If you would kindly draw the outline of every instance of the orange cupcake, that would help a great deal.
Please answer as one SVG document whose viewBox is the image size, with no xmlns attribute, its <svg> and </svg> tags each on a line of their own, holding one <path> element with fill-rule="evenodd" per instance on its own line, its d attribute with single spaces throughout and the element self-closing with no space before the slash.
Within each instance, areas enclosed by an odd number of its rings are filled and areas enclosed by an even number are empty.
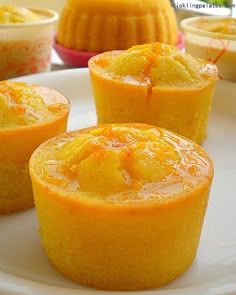
<svg viewBox="0 0 236 295">
<path fill-rule="evenodd" d="M 134 46 L 127 50 L 106 52 L 91 58 L 89 62 L 89 67 L 98 120 L 99 124 L 114 123 L 126 123 L 130 122 L 145 123 L 163 127 L 169 129 L 189 138 L 200 144 L 205 139 L 210 108 L 217 78 L 217 70 L 216 66 L 203 60 L 197 59 L 173 46 L 160 43 L 154 43 Z"/>
<path fill-rule="evenodd" d="M 2 81 L 0 84 L 0 107 L 1 111 L 0 122 L 0 189 L 1 193 L 0 200 L 0 213 L 8 213 L 29 208 L 34 205 L 31 183 L 28 170 L 28 161 L 33 151 L 44 141 L 66 130 L 67 122 L 70 106 L 68 100 L 62 95 L 54 90 L 42 86 L 32 85 L 25 84 L 27 83 Z"/>
<path fill-rule="evenodd" d="M 206 152 L 197 144 L 172 132 L 161 128 L 143 124 L 107 124 L 88 128 L 59 135 L 42 144 L 33 154 L 30 160 L 30 173 L 32 181 L 36 208 L 44 248 L 52 265 L 65 276 L 81 284 L 107 290 L 141 290 L 155 288 L 175 279 L 191 265 L 196 255 L 213 175 L 213 164 Z"/>
</svg>

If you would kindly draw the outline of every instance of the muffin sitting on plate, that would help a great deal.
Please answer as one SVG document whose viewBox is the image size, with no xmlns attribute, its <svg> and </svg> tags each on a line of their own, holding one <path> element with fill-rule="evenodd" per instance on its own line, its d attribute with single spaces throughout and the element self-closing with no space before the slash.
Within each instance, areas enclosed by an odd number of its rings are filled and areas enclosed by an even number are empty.
<svg viewBox="0 0 236 295">
<path fill-rule="evenodd" d="M 28 161 L 33 151 L 44 141 L 66 130 L 70 106 L 69 101 L 61 94 L 52 89 L 38 85 L 29 85 L 23 82 L 15 82 L 1 81 L 0 86 L 0 163 L 0 213 L 7 213 L 21 210 L 33 207 L 34 203 L 31 183 L 28 170 Z"/>
<path fill-rule="evenodd" d="M 108 290 L 141 290 L 155 288 L 173 280 L 183 273 L 192 263 L 196 255 L 213 175 L 213 165 L 211 159 L 201 147 L 189 140 L 164 129 L 144 124 L 111 124 L 87 128 L 62 134 L 43 143 L 33 154 L 30 160 L 30 173 L 33 186 L 36 208 L 43 245 L 52 265 L 65 276 L 81 284 Z"/>
<path fill-rule="evenodd" d="M 205 139 L 210 108 L 217 78 L 217 67 L 209 62 L 195 58 L 186 52 L 182 52 L 174 46 L 157 42 L 152 44 L 136 45 L 127 50 L 119 51 L 111 51 L 99 54 L 89 60 L 89 67 L 98 120 L 98 123 L 134 122 L 139 123 L 140 122 L 163 127 L 172 130 L 193 140 L 199 144 Z"/>
</svg>

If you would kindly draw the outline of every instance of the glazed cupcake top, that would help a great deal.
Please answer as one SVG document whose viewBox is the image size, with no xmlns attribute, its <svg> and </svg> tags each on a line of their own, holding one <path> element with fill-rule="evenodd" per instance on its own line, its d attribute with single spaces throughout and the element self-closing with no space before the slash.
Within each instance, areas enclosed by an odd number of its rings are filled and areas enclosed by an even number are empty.
<svg viewBox="0 0 236 295">
<path fill-rule="evenodd" d="M 40 16 L 28 9 L 23 7 L 17 6 L 10 6 L 4 5 L 6 6 L 0 6 L 0 24 L 19 23 L 25 23 L 38 21 L 40 20 Z"/>
<path fill-rule="evenodd" d="M 32 168 L 41 181 L 51 188 L 77 198 L 84 197 L 95 202 L 129 202 L 161 200 L 165 200 L 178 194 L 190 191 L 195 187 L 207 181 L 212 177 L 213 169 L 211 161 L 200 146 L 169 131 L 156 127 L 143 124 L 114 124 L 110 125 L 103 125 L 67 133 L 50 140 L 41 146 L 34 154 L 31 160 L 34 164 Z"/>
<path fill-rule="evenodd" d="M 215 18 L 217 19 L 212 19 L 208 20 L 204 19 L 200 19 L 200 21 L 195 24 L 195 27 L 199 29 L 204 30 L 211 32 L 225 34 L 229 34 L 236 35 L 236 19 L 230 18 L 218 18 L 220 19 Z"/>
<path fill-rule="evenodd" d="M 70 107 L 68 100 L 63 95 L 52 89 L 37 85 L 29 85 L 23 82 L 16 82 L 0 81 L 0 107 L 1 111 L 0 118 L 0 129 L 5 130 L 41 124 L 52 121 L 53 120 L 68 112 Z"/>
<path fill-rule="evenodd" d="M 193 56 L 173 46 L 157 42 L 155 43 L 139 45 L 134 46 L 127 50 L 106 52 L 95 57 L 89 64 L 94 69 L 105 77 L 132 84 L 145 86 L 148 85 L 154 87 L 183 88 L 194 88 L 203 87 L 217 77 L 217 69 L 215 65 L 203 60 L 194 58 Z"/>
</svg>

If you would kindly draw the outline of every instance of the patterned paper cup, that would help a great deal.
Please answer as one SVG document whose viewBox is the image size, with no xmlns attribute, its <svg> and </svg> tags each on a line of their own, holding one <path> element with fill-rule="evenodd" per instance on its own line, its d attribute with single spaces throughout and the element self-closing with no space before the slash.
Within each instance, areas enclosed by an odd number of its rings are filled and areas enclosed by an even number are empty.
<svg viewBox="0 0 236 295">
<path fill-rule="evenodd" d="M 236 81 L 236 70 L 235 72 L 236 64 L 236 19 L 229 17 L 198 16 L 200 17 L 193 17 L 185 19 L 181 23 L 181 27 L 184 32 L 185 38 L 185 47 L 186 51 L 190 53 L 194 56 L 198 58 L 202 58 L 212 62 L 216 64 L 218 68 L 220 78 L 225 80 Z"/>
<path fill-rule="evenodd" d="M 34 22 L 22 23 L 12 23 L 0 24 L 0 80 L 6 79 L 23 75 L 49 71 L 51 66 L 51 52 L 55 27 L 55 23 L 58 18 L 58 13 L 52 10 L 41 8 L 34 8 L 29 9 L 40 16 L 40 20 Z"/>
</svg>

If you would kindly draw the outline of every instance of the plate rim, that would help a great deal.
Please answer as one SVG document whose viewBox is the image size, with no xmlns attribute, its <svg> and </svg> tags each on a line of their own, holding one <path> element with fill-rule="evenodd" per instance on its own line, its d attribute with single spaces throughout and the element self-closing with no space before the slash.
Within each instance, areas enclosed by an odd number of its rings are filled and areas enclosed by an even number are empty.
<svg viewBox="0 0 236 295">
<path fill-rule="evenodd" d="M 0 291 L 4 291 L 3 295 L 22 295 L 47 295 L 51 294 L 51 292 L 56 290 L 58 295 L 67 294 L 77 294 L 86 292 L 87 293 L 94 292 L 105 293 L 114 293 L 111 291 L 106 291 L 95 289 L 82 289 L 85 287 L 78 285 L 78 288 L 68 287 L 58 286 L 29 279 L 22 277 L 17 276 L 13 274 L 2 271 L 0 266 Z M 143 292 L 148 292 L 152 294 L 163 295 L 180 295 L 195 294 L 208 295 L 231 294 L 235 294 L 236 290 L 236 273 L 235 275 L 229 276 L 227 278 L 215 281 L 204 282 L 197 285 L 191 286 L 166 289 L 159 289 L 140 291 Z M 26 82 L 31 80 L 35 80 L 43 78 L 47 79 L 47 77 L 55 77 L 67 75 L 73 75 L 78 74 L 78 80 L 80 75 L 88 75 L 89 71 L 88 68 L 74 68 L 72 69 L 68 69 L 44 73 L 33 74 L 27 76 L 23 76 L 11 79 L 10 80 L 14 81 L 25 80 Z M 236 83 L 229 81 L 220 80 L 223 84 L 227 85 L 231 85 L 236 88 Z M 129 292 L 121 292 L 124 293 L 131 293 Z M 115 293 L 121 293 L 120 291 Z"/>
</svg>

